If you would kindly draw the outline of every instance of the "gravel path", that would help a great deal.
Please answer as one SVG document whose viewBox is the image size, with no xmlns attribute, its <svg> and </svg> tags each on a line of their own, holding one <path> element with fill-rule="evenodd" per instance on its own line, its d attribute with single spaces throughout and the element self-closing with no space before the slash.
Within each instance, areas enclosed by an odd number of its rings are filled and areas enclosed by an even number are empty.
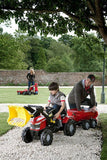
<svg viewBox="0 0 107 160">
<path fill-rule="evenodd" d="M 4 135 L 0 137 L 0 160 L 100 160 L 101 145 L 102 143 L 101 139 L 102 135 L 101 131 L 98 129 L 94 129 L 84 130 L 80 127 L 77 127 L 75 135 L 71 137 L 63 135 L 63 131 L 62 131 L 55 133 L 54 133 L 52 145 L 48 146 L 42 146 L 39 140 L 35 140 L 31 143 L 27 144 L 22 141 L 21 139 L 21 135 L 23 128 L 21 128 L 15 127 L 15 128 L 11 130 Z M 105 112 L 107 113 L 107 105 L 98 105 L 98 110 L 99 114 Z M 3 108 L 5 112 L 6 111 L 8 111 L 8 107 L 4 103 L 5 108 L 2 103 L 1 105 L 0 103 L 0 111 L 3 111 Z"/>
<path fill-rule="evenodd" d="M 83 130 L 81 127 L 78 127 L 74 136 L 70 137 L 68 136 L 64 136 L 63 132 L 59 132 L 54 134 L 53 138 L 53 142 L 52 145 L 48 146 L 42 146 L 39 140 L 35 140 L 31 143 L 27 144 L 22 141 L 21 138 L 22 128 L 17 128 L 13 129 L 6 134 L 1 137 L 0 138 L 0 160 L 75 160 L 100 160 L 101 144 L 101 131 L 96 129 Z"/>
</svg>

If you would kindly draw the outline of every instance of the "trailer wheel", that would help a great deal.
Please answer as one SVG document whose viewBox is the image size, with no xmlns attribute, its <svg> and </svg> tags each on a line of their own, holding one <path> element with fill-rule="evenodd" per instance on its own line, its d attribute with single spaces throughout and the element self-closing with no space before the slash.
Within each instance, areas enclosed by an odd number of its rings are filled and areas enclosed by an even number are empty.
<svg viewBox="0 0 107 160">
<path fill-rule="evenodd" d="M 50 129 L 46 129 L 41 133 L 40 138 L 40 140 L 42 145 L 45 146 L 51 145 L 51 144 L 53 140 L 53 134 L 51 130 Z"/>
<path fill-rule="evenodd" d="M 64 126 L 64 134 L 68 136 L 73 136 L 75 134 L 76 130 L 76 125 L 74 121 L 73 120 L 69 120 L 68 123 L 67 122 Z"/>
<path fill-rule="evenodd" d="M 28 95 L 31 95 L 31 93 L 32 92 L 28 91 Z"/>
<path fill-rule="evenodd" d="M 33 141 L 33 137 L 30 130 L 30 127 L 28 127 L 24 129 L 22 133 L 22 139 L 25 143 L 29 143 Z"/>
<path fill-rule="evenodd" d="M 26 95 L 26 92 L 24 90 L 23 95 Z"/>
<path fill-rule="evenodd" d="M 88 130 L 90 128 L 90 124 L 89 120 L 84 120 L 82 123 L 82 128 L 86 130 Z"/>
<path fill-rule="evenodd" d="M 97 121 L 95 119 L 91 119 L 93 120 L 90 120 L 90 124 L 91 128 L 96 128 L 97 124 Z"/>
</svg>

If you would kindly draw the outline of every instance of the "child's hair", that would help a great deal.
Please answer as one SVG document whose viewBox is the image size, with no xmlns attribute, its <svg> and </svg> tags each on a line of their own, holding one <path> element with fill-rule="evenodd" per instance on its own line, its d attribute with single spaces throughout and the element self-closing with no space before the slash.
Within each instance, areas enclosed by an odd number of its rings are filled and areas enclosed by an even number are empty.
<svg viewBox="0 0 107 160">
<path fill-rule="evenodd" d="M 31 73 L 35 74 L 34 69 L 30 69 L 30 73 L 33 72 Z"/>
<path fill-rule="evenodd" d="M 48 89 L 49 87 L 49 90 L 57 90 L 58 89 L 59 91 L 59 87 L 58 83 L 54 82 L 53 82 L 49 85 Z"/>
</svg>

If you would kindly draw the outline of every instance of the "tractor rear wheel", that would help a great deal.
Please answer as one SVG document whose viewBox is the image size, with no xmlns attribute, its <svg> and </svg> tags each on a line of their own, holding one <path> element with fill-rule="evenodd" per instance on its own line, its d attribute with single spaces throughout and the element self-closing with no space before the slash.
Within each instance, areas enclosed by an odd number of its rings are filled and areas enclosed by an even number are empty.
<svg viewBox="0 0 107 160">
<path fill-rule="evenodd" d="M 51 145 L 51 144 L 53 140 L 53 134 L 51 130 L 50 129 L 46 129 L 41 133 L 40 138 L 40 140 L 42 145 L 45 146 Z"/>
<path fill-rule="evenodd" d="M 22 133 L 22 139 L 25 143 L 29 143 L 33 141 L 33 137 L 30 130 L 30 127 L 28 127 L 24 129 Z"/>
<path fill-rule="evenodd" d="M 73 120 L 69 120 L 64 126 L 64 134 L 68 136 L 73 136 L 75 133 L 76 129 L 76 125 L 74 121 Z"/>
</svg>

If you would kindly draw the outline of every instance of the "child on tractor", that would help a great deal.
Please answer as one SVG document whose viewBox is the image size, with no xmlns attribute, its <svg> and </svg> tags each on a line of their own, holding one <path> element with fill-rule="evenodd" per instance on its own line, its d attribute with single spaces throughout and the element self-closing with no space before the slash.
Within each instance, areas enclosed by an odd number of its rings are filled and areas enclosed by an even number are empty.
<svg viewBox="0 0 107 160">
<path fill-rule="evenodd" d="M 45 111 L 49 105 L 51 107 L 55 110 L 53 110 L 54 120 L 55 118 L 58 123 L 58 119 L 60 115 L 61 114 L 66 114 L 65 107 L 65 98 L 66 98 L 65 94 L 60 91 L 59 92 L 59 87 L 58 83 L 54 82 L 52 82 L 49 86 L 50 95 L 48 99 L 48 103 L 45 107 Z M 59 127 L 61 127 L 61 124 L 62 126 L 60 119 L 59 121 Z"/>
</svg>

